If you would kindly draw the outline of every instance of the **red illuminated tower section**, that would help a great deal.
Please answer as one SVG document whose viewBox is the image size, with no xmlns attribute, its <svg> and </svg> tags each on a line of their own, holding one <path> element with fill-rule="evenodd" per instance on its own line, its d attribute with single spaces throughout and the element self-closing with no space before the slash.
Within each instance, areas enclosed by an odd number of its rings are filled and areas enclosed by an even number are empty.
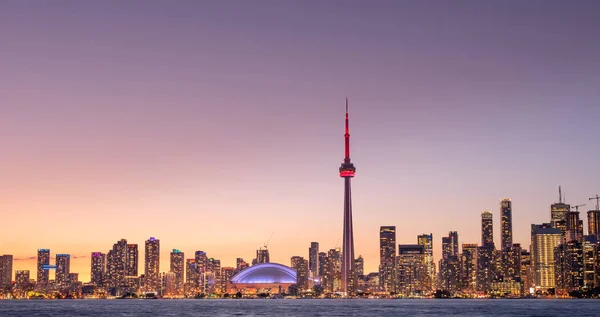
<svg viewBox="0 0 600 317">
<path fill-rule="evenodd" d="M 345 133 L 345 158 L 339 169 L 340 177 L 344 178 L 345 187 L 344 194 L 344 214 L 343 237 L 342 262 L 342 291 L 347 295 L 351 295 L 355 293 L 357 284 L 355 273 L 354 248 L 353 239 L 352 205 L 351 202 L 351 178 L 354 177 L 356 169 L 350 159 L 350 142 L 348 108 L 348 99 L 346 98 Z"/>
</svg>

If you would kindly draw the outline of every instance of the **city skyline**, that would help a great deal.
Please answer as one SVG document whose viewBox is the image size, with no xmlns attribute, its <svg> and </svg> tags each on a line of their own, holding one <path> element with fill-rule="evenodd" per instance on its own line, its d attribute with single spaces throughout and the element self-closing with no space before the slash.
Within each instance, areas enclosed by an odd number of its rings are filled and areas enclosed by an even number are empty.
<svg viewBox="0 0 600 317">
<path fill-rule="evenodd" d="M 599 191 L 594 159 L 600 155 L 595 136 L 600 135 L 597 87 L 600 48 L 594 32 L 598 28 L 597 3 L 582 1 L 576 7 L 550 1 L 545 7 L 530 3 L 436 3 L 436 10 L 427 4 L 383 2 L 379 7 L 366 10 L 356 1 L 298 4 L 273 2 L 269 13 L 245 3 L 167 6 L 154 1 L 120 6 L 109 1 L 90 3 L 64 2 L 54 5 L 6 2 L 0 14 L 0 33 L 12 48 L 2 52 L 0 85 L 6 88 L 0 101 L 0 141 L 4 148 L 0 169 L 0 215 L 10 226 L 1 232 L 0 253 L 14 255 L 14 270 L 28 269 L 36 278 L 36 251 L 41 248 L 56 254 L 70 253 L 70 269 L 88 281 L 91 251 L 105 252 L 121 237 L 140 246 L 151 236 L 161 239 L 161 250 L 179 249 L 189 255 L 201 249 L 232 267 L 236 257 L 250 259 L 274 231 L 269 247 L 273 262 L 286 263 L 292 255 L 304 255 L 310 241 L 318 241 L 323 251 L 342 244 L 340 181 L 332 167 L 341 160 L 340 101 L 347 95 L 353 103 L 353 160 L 360 162 L 360 176 L 353 184 L 355 256 L 363 255 L 366 273 L 379 270 L 379 226 L 396 226 L 396 244 L 414 244 L 417 235 L 432 233 L 435 263 L 441 258 L 441 237 L 457 230 L 461 243 L 480 243 L 480 213 L 485 210 L 493 211 L 494 245 L 501 246 L 500 198 L 512 198 L 512 242 L 528 246 L 531 224 L 548 221 L 549 205 L 558 201 L 557 186 L 563 185 L 567 204 L 589 204 L 581 209 L 582 218 L 594 203 L 587 200 Z M 162 251 L 159 262 L 168 264 L 169 253 Z M 139 262 L 145 257 L 140 247 Z"/>
</svg>

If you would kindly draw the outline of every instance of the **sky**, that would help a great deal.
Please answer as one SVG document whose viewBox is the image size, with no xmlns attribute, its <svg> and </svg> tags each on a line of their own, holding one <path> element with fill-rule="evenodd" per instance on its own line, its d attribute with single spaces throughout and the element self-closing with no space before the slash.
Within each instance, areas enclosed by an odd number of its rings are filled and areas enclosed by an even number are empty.
<svg viewBox="0 0 600 317">
<path fill-rule="evenodd" d="M 1 1 L 0 7 L 0 254 L 14 254 L 14 270 L 29 269 L 35 279 L 35 258 L 38 247 L 72 255 L 71 272 L 78 272 L 81 280 L 89 280 L 91 251 L 107 252 L 121 237 L 140 245 L 141 260 L 144 241 L 155 236 L 161 243 L 161 271 L 168 271 L 170 249 L 178 248 L 189 258 L 199 249 L 230 267 L 238 256 L 250 261 L 267 239 L 272 261 L 289 265 L 291 255 L 307 256 L 311 241 L 319 241 L 322 252 L 341 245 L 343 212 L 343 181 L 337 173 L 343 158 L 344 101 L 350 98 L 351 158 L 358 170 L 352 184 L 355 254 L 364 256 L 366 273 L 378 270 L 379 226 L 396 225 L 398 244 L 415 244 L 417 234 L 434 233 L 434 257 L 439 260 L 441 239 L 449 231 L 458 231 L 460 243 L 480 243 L 480 213 L 488 209 L 494 213 L 494 238 L 499 246 L 499 200 L 512 198 L 514 241 L 528 247 L 530 224 L 550 221 L 550 205 L 558 200 L 558 188 L 561 184 L 568 204 L 585 204 L 584 212 L 594 204 L 587 199 L 600 192 L 598 159 L 600 127 L 600 3 L 596 1 L 268 1 L 68 1 Z"/>
</svg>

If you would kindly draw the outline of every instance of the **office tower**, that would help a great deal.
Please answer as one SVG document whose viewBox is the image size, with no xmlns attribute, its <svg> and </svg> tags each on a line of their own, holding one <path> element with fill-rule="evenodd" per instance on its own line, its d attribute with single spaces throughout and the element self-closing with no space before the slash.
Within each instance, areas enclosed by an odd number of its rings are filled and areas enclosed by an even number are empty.
<svg viewBox="0 0 600 317">
<path fill-rule="evenodd" d="M 364 260 L 361 254 L 355 260 L 356 275 L 359 279 L 360 278 L 364 275 Z"/>
<path fill-rule="evenodd" d="M 309 264 L 307 260 L 302 257 L 298 256 L 293 256 L 291 259 L 291 267 L 296 270 L 297 281 L 297 285 L 299 289 L 304 290 L 308 290 L 309 274 L 309 269 L 308 271 Z"/>
<path fill-rule="evenodd" d="M 318 274 L 321 279 L 323 278 L 325 270 L 324 271 L 325 264 L 327 260 L 327 253 L 325 252 L 319 252 L 319 256 L 318 254 L 319 260 L 319 265 Z"/>
<path fill-rule="evenodd" d="M 139 266 L 138 261 L 138 257 L 139 253 L 137 244 L 127 244 L 126 267 L 126 271 L 125 275 L 128 276 L 133 276 L 137 277 L 138 275 L 138 268 Z"/>
<path fill-rule="evenodd" d="M 511 248 L 513 244 L 512 225 L 512 203 L 510 199 L 502 199 L 500 203 L 501 207 L 500 209 L 501 217 L 501 250 L 503 250 Z"/>
<path fill-rule="evenodd" d="M 268 249 L 266 247 L 264 248 L 258 248 L 260 249 L 256 251 L 256 258 L 252 261 L 252 265 L 254 265 L 264 263 L 270 263 L 270 258 Z"/>
<path fill-rule="evenodd" d="M 186 284 L 188 284 L 192 286 L 193 287 L 198 287 L 197 269 L 196 266 L 195 259 L 187 259 L 186 262 Z"/>
<path fill-rule="evenodd" d="M 543 290 L 546 290 L 555 286 L 555 270 L 554 248 L 560 244 L 562 234 L 559 228 L 547 228 L 544 224 L 540 225 L 532 224 L 532 263 L 534 270 L 535 286 Z"/>
<path fill-rule="evenodd" d="M 407 296 L 411 295 L 420 294 L 424 292 L 423 282 L 426 275 L 425 260 L 425 249 L 423 245 L 417 244 L 401 244 L 398 246 L 397 267 L 397 292 Z"/>
<path fill-rule="evenodd" d="M 559 185 L 559 202 L 551 205 L 551 223 L 552 227 L 556 228 L 561 225 L 558 223 L 566 220 L 566 215 L 570 210 L 570 205 L 563 202 L 563 199 L 561 187 Z"/>
<path fill-rule="evenodd" d="M 161 281 L 160 276 L 160 243 L 158 239 L 152 237 L 145 241 L 145 273 L 146 285 L 149 290 L 154 292 L 159 291 Z"/>
<path fill-rule="evenodd" d="M 121 239 L 114 244 L 112 249 L 107 253 L 106 260 L 106 269 L 105 284 L 110 287 L 125 286 L 125 279 L 127 271 L 127 239 Z"/>
<path fill-rule="evenodd" d="M 461 267 L 461 289 L 466 292 L 472 293 L 475 292 L 477 283 L 477 244 L 462 244 Z"/>
<path fill-rule="evenodd" d="M 424 282 L 424 288 L 427 290 L 433 290 L 433 282 L 435 279 L 435 266 L 433 258 L 433 238 L 431 233 L 429 234 L 422 234 L 417 237 L 418 244 L 423 245 L 425 252 L 425 264 L 427 276 Z"/>
<path fill-rule="evenodd" d="M 184 253 L 174 248 L 170 255 L 170 271 L 175 274 L 175 288 L 177 294 L 183 294 L 184 278 Z"/>
<path fill-rule="evenodd" d="M 64 288 L 69 286 L 70 261 L 70 254 L 56 254 L 56 283 L 60 288 Z"/>
<path fill-rule="evenodd" d="M 381 226 L 379 236 L 380 244 L 380 248 L 379 252 L 380 256 L 379 275 L 379 279 L 380 289 L 384 292 L 395 292 L 396 282 L 396 226 Z"/>
<path fill-rule="evenodd" d="M 0 289 L 3 288 L 10 288 L 12 285 L 13 258 L 13 256 L 11 255 L 3 255 L 1 256 L 0 257 Z"/>
<path fill-rule="evenodd" d="M 566 213 L 566 226 L 565 241 L 570 242 L 568 241 L 573 241 L 583 237 L 583 221 L 579 219 L 579 211 L 570 211 Z"/>
<path fill-rule="evenodd" d="M 22 290 L 28 289 L 31 284 L 30 281 L 30 271 L 28 270 L 17 270 L 15 273 L 15 285 L 17 289 Z M 2 273 L 0 273 L 1 277 Z"/>
<path fill-rule="evenodd" d="M 49 282 L 49 271 L 43 267 L 49 265 L 50 261 L 50 249 L 38 249 L 37 264 L 37 283 L 40 285 L 47 286 Z"/>
<path fill-rule="evenodd" d="M 450 231 L 448 237 L 443 237 L 442 240 L 442 258 L 446 258 L 450 256 L 458 256 L 458 233 L 455 231 Z"/>
<path fill-rule="evenodd" d="M 481 215 L 481 224 L 482 246 L 490 246 L 494 247 L 493 234 L 493 215 L 491 211 L 484 211 Z"/>
<path fill-rule="evenodd" d="M 221 284 L 220 276 L 221 268 L 220 260 L 212 258 L 209 258 L 207 272 L 209 273 L 209 277 L 208 281 L 209 291 L 206 293 L 221 293 L 219 287 Z"/>
<path fill-rule="evenodd" d="M 600 210 L 590 210 L 587 212 L 588 222 L 588 235 L 593 235 L 600 239 Z"/>
<path fill-rule="evenodd" d="M 309 268 L 311 275 L 312 279 L 319 276 L 319 243 L 317 242 L 311 242 L 311 245 L 309 249 Z"/>
<path fill-rule="evenodd" d="M 104 282 L 106 270 L 106 255 L 100 252 L 92 252 L 91 257 L 91 283 L 99 287 L 104 286 Z"/>
<path fill-rule="evenodd" d="M 344 214 L 343 237 L 342 258 L 341 269 L 342 293 L 350 295 L 356 291 L 357 281 L 355 276 L 354 259 L 354 251 L 353 228 L 351 194 L 351 179 L 354 177 L 356 169 L 350 158 L 350 139 L 349 128 L 348 105 L 348 99 L 346 99 L 345 132 L 345 158 L 339 169 L 340 177 L 344 178 L 344 184 L 345 188 L 344 195 Z"/>
<path fill-rule="evenodd" d="M 584 284 L 584 263 L 583 246 L 581 242 L 577 240 L 573 240 L 559 244 L 554 250 L 554 264 L 555 290 L 557 295 L 567 295 L 573 291 L 582 291 Z"/>
</svg>

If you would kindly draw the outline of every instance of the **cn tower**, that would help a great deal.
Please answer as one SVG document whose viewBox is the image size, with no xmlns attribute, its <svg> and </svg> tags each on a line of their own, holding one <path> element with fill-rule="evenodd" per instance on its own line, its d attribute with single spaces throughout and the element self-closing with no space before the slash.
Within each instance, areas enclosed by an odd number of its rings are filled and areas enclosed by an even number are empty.
<svg viewBox="0 0 600 317">
<path fill-rule="evenodd" d="M 351 295 L 356 291 L 357 281 L 355 275 L 354 248 L 353 237 L 352 207 L 351 200 L 351 178 L 354 177 L 356 169 L 350 159 L 350 139 L 349 128 L 348 105 L 348 100 L 346 97 L 345 131 L 344 137 L 345 139 L 345 158 L 339 169 L 340 177 L 344 178 L 344 183 L 345 187 L 344 194 L 344 214 L 343 237 L 342 262 L 342 291 L 347 295 Z"/>
</svg>

